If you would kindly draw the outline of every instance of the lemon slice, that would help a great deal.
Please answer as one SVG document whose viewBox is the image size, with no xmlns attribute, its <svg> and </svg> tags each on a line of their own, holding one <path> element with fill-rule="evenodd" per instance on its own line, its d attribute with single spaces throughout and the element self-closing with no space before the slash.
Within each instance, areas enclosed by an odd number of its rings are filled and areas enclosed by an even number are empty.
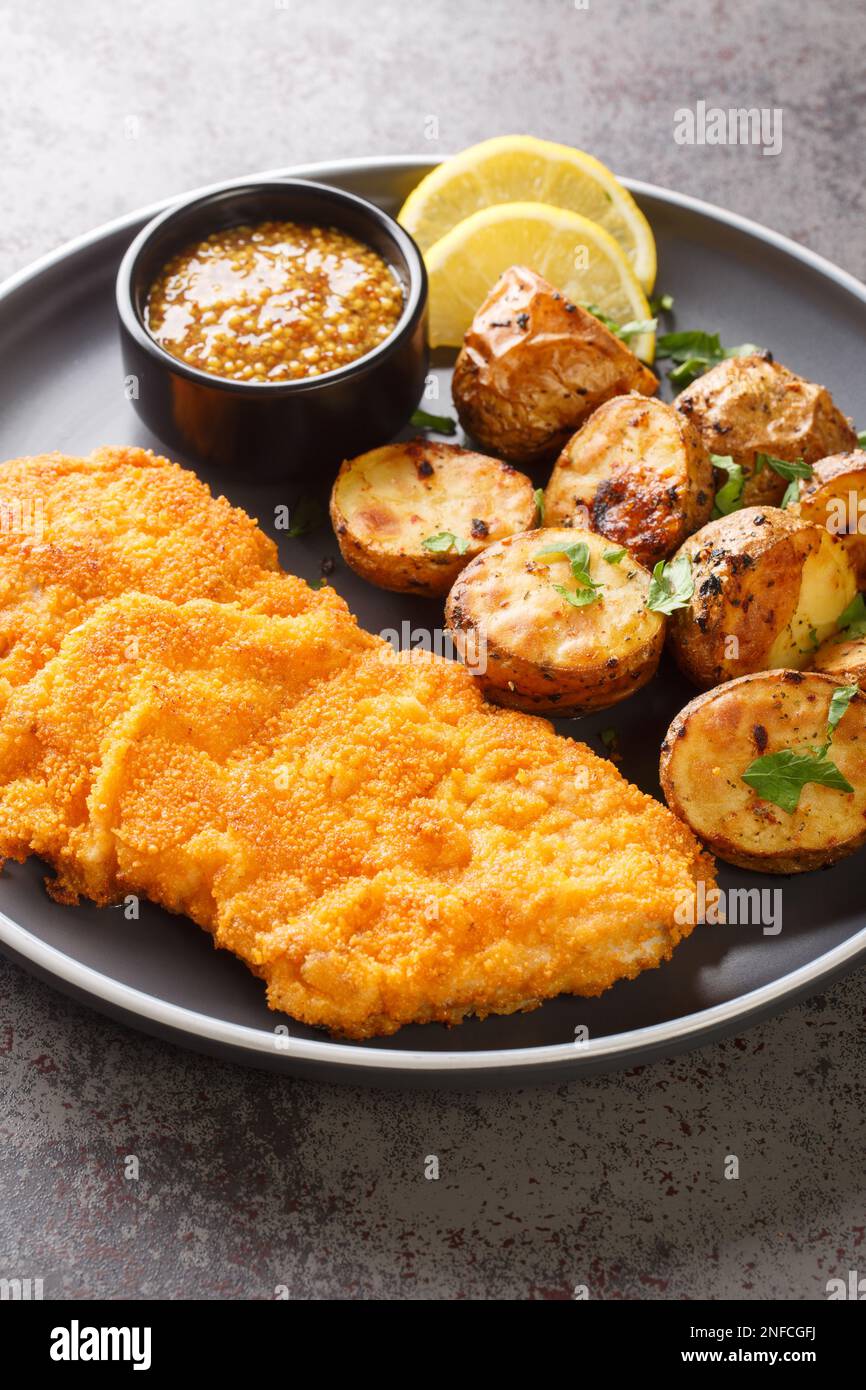
<svg viewBox="0 0 866 1390">
<path fill-rule="evenodd" d="M 650 307 L 633 269 L 617 243 L 602 227 L 577 213 L 541 203 L 511 203 L 492 206 L 468 216 L 432 246 L 425 257 L 429 277 L 430 341 L 432 346 L 459 346 L 478 308 L 499 276 L 512 265 L 524 265 L 541 275 L 575 303 L 592 306 L 620 325 L 651 319 Z M 653 361 L 655 336 L 650 332 L 631 337 L 627 345 L 645 362 Z"/>
<path fill-rule="evenodd" d="M 657 262 L 655 242 L 649 224 L 628 191 L 604 164 L 581 150 L 527 136 L 504 136 L 481 142 L 448 159 L 421 180 L 404 204 L 397 218 L 425 252 L 459 222 L 476 211 L 497 204 L 518 201 L 541 202 L 580 213 L 604 227 L 620 245 L 647 294 L 654 289 Z"/>
</svg>

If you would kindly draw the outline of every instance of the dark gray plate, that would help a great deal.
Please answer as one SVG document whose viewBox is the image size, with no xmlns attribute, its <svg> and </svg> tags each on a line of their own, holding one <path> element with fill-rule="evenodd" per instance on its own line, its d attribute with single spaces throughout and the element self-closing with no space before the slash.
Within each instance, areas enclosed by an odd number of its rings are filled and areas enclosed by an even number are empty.
<svg viewBox="0 0 866 1390">
<path fill-rule="evenodd" d="M 529 1014 L 469 1022 L 452 1031 L 436 1025 L 406 1027 L 394 1038 L 358 1045 L 335 1041 L 267 1010 L 261 983 L 189 923 L 146 905 L 138 922 L 125 921 L 122 911 L 57 907 L 42 892 L 40 865 L 12 866 L 0 881 L 0 944 L 35 972 L 113 1016 L 191 1046 L 287 1072 L 396 1085 L 522 1082 L 620 1066 L 735 1031 L 851 967 L 866 950 L 861 904 L 862 854 L 828 871 L 781 880 L 722 868 L 721 885 L 782 890 L 783 930 L 764 936 L 760 926 L 703 926 L 678 948 L 671 963 L 613 988 L 599 1000 L 558 999 Z M 866 424 L 866 389 L 862 365 L 866 318 L 866 286 L 773 232 L 687 197 L 631 183 L 656 235 L 660 256 L 659 287 L 676 295 L 676 326 L 718 330 L 727 344 L 749 340 L 768 347 L 791 369 L 827 384 L 845 413 Z M 158 209 L 149 207 L 72 243 L 0 286 L 0 458 L 55 449 L 82 454 L 103 443 L 160 444 L 146 435 L 124 394 L 112 296 L 116 267 L 131 238 Z M 624 775 L 656 795 L 658 747 L 671 716 L 695 693 L 666 668 L 651 686 L 615 710 L 559 726 L 603 752 L 598 732 L 612 725 L 618 731 Z M 341 185 L 394 210 L 433 160 L 409 159 L 312 166 L 290 172 Z M 379 592 L 339 564 L 332 580 L 365 625 L 376 631 L 410 622 L 431 630 L 441 626 L 441 606 Z M 283 564 L 308 578 L 318 577 L 323 556 L 338 558 L 333 535 L 327 529 L 283 544 Z M 276 502 L 290 501 L 277 488 L 253 487 L 243 479 L 207 478 L 266 524 Z M 448 409 L 447 367 L 441 367 L 441 406 Z M 579 1024 L 590 1030 L 586 1044 L 573 1042 Z"/>
</svg>

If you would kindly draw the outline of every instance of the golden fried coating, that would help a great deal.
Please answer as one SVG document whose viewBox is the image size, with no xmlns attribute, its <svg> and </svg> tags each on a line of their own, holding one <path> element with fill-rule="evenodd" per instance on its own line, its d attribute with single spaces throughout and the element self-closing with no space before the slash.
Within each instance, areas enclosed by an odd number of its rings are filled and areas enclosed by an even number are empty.
<svg viewBox="0 0 866 1390">
<path fill-rule="evenodd" d="M 269 1003 L 303 1021 L 358 1038 L 395 1032 L 402 1024 L 524 1010 L 564 991 L 591 996 L 664 960 L 690 928 L 683 906 L 693 897 L 695 879 L 712 880 L 712 864 L 690 832 L 664 807 L 623 780 L 610 763 L 555 733 L 545 720 L 485 706 L 465 668 L 426 653 L 397 655 L 385 642 L 362 631 L 345 610 L 320 605 L 291 616 L 267 616 L 205 601 L 174 604 L 138 593 L 107 603 L 67 636 L 58 655 L 10 700 L 0 736 L 0 859 L 39 853 L 57 869 L 57 896 L 106 902 L 137 892 L 205 927 L 267 982 Z"/>
<path fill-rule="evenodd" d="M 0 466 L 0 712 L 12 689 L 28 680 L 57 650 L 64 636 L 105 600 L 135 590 L 179 602 L 198 597 L 226 603 L 243 597 L 246 605 L 268 611 L 291 613 L 317 603 L 342 605 L 333 591 L 314 593 L 303 581 L 280 572 L 275 545 L 246 513 L 217 497 L 191 472 L 141 448 L 101 448 L 85 459 L 55 453 L 13 460 Z"/>
</svg>

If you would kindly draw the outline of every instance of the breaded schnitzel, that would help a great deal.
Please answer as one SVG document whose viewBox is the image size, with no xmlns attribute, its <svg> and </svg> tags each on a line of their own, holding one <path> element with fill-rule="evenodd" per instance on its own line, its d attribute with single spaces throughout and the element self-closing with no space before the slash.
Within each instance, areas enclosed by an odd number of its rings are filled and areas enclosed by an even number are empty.
<svg viewBox="0 0 866 1390">
<path fill-rule="evenodd" d="M 107 603 L 65 638 L 59 654 L 9 701 L 0 736 L 0 859 L 41 854 L 57 870 L 56 894 L 71 901 L 80 893 L 102 904 L 134 892 L 196 920 L 267 982 L 269 1004 L 305 1022 L 356 1038 L 392 1033 L 404 1024 L 526 1009 L 562 992 L 592 995 L 665 959 L 691 927 L 677 923 L 677 907 L 694 894 L 695 879 L 712 880 L 712 863 L 683 824 L 583 745 L 559 737 L 543 719 L 485 705 L 465 668 L 426 653 L 398 654 L 340 609 L 317 605 L 292 616 L 268 616 L 206 601 L 175 604 L 136 593 Z"/>
<path fill-rule="evenodd" d="M 139 448 L 102 448 L 85 459 L 52 454 L 14 460 L 0 466 L 0 712 L 12 688 L 28 680 L 57 650 L 64 636 L 106 599 L 134 590 L 181 602 L 195 597 L 227 602 L 242 598 L 246 606 L 273 612 L 296 612 L 311 604 L 344 606 L 333 591 L 313 592 L 303 581 L 280 572 L 275 545 L 246 513 L 217 497 L 190 471 Z"/>
</svg>

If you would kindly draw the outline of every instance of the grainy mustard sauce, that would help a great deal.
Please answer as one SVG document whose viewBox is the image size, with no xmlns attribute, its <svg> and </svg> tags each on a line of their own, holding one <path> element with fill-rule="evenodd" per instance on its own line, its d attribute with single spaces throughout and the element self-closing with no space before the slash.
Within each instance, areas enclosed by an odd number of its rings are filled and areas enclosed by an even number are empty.
<svg viewBox="0 0 866 1390">
<path fill-rule="evenodd" d="M 312 377 L 340 368 L 372 351 L 392 332 L 403 310 L 403 290 L 393 271 L 377 252 L 337 228 L 271 221 L 219 231 L 172 257 L 152 286 L 145 311 L 149 332 L 171 355 L 214 375 L 238 381 L 279 382 Z"/>
</svg>

